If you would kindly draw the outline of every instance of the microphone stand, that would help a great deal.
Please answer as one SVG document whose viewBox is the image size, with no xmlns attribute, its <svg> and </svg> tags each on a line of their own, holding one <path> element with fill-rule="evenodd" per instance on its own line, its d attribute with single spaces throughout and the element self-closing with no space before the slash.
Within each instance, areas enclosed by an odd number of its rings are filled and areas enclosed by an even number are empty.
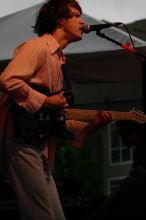
<svg viewBox="0 0 146 220">
<path fill-rule="evenodd" d="M 129 52 L 139 56 L 139 57 L 143 58 L 142 63 L 142 90 L 143 110 L 145 114 L 146 112 L 146 91 L 145 87 L 146 83 L 146 73 L 145 75 L 146 69 L 146 56 L 136 51 L 135 48 L 130 47 L 128 44 L 123 44 L 105 35 L 105 34 L 98 31 L 96 31 L 96 34 L 102 38 L 104 38 L 112 42 L 125 49 Z"/>
<path fill-rule="evenodd" d="M 98 31 L 95 33 L 102 38 L 104 38 L 112 42 L 125 49 L 129 51 L 128 52 L 134 53 L 140 57 L 144 58 L 145 60 L 146 58 L 146 56 L 137 52 L 134 48 L 131 47 L 126 44 L 123 44 L 105 35 L 105 34 Z"/>
</svg>

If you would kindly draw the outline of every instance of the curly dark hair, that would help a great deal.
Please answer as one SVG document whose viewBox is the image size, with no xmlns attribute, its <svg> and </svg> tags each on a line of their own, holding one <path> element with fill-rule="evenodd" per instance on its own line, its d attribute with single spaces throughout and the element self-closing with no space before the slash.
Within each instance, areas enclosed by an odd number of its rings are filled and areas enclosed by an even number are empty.
<svg viewBox="0 0 146 220">
<path fill-rule="evenodd" d="M 70 6 L 79 10 L 79 11 L 82 15 L 82 10 L 79 4 L 76 0 L 50 0 L 48 1 L 42 5 L 38 12 L 35 24 L 33 27 L 34 30 L 33 31 L 39 35 L 37 36 L 41 36 L 45 33 L 51 33 L 56 29 L 58 20 L 61 18 L 67 18 L 71 17 L 69 6 L 70 8 Z"/>
</svg>

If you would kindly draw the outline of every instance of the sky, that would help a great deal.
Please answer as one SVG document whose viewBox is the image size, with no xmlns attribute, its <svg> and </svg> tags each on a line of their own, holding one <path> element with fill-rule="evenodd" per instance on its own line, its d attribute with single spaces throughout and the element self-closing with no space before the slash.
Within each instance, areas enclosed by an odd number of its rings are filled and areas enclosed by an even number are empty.
<svg viewBox="0 0 146 220">
<path fill-rule="evenodd" d="M 39 3 L 43 2 L 43 0 L 0 0 L 0 17 L 3 17 L 4 16 L 12 13 L 26 8 Z"/>
<path fill-rule="evenodd" d="M 141 19 L 145 19 L 146 17 L 146 0 L 95 0 L 78 0 L 83 10 L 83 13 L 85 13 L 97 19 L 102 20 L 106 20 L 110 22 L 119 22 L 128 23 Z M 0 17 L 1 17 L 26 8 L 39 3 L 43 2 L 43 0 L 0 0 Z"/>
</svg>

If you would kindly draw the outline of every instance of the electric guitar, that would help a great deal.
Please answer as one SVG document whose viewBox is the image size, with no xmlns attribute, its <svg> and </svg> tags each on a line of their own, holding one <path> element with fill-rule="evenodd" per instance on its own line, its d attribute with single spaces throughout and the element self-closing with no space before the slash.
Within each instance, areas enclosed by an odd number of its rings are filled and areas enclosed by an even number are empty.
<svg viewBox="0 0 146 220">
<path fill-rule="evenodd" d="M 32 114 L 28 112 L 23 108 L 19 106 L 15 103 L 13 101 L 12 105 L 11 110 L 13 118 L 13 122 L 16 135 L 17 136 L 24 140 L 24 142 L 32 144 L 38 144 L 44 141 L 44 139 L 50 135 L 56 136 L 63 139 L 70 139 L 70 140 L 74 138 L 74 134 L 67 129 L 65 121 L 68 119 L 82 120 L 86 120 L 90 121 L 94 120 L 99 117 L 100 111 L 92 110 L 72 109 L 70 108 L 66 114 L 62 114 L 60 111 L 56 110 L 52 110 L 47 108 L 43 106 L 42 107 L 39 111 L 33 114 Z M 133 120 L 138 122 L 139 123 L 145 123 L 146 121 L 146 116 L 136 111 L 132 110 L 128 112 L 126 112 L 108 111 L 111 113 L 113 121 L 114 120 Z M 70 106 L 72 106 L 74 102 L 74 97 L 71 91 L 65 90 L 64 94 Z M 49 96 L 53 94 L 48 94 L 45 89 L 38 86 L 34 84 L 30 84 L 31 87 L 36 90 L 44 94 Z"/>
<path fill-rule="evenodd" d="M 57 111 L 48 109 L 49 108 L 43 107 L 36 113 L 34 114 L 29 113 L 23 108 L 17 108 L 16 105 L 13 109 L 14 115 L 13 113 L 13 118 L 15 130 L 17 135 L 22 138 L 25 142 L 33 144 L 35 143 L 39 143 L 39 140 L 43 140 L 46 136 L 53 135 L 63 139 L 70 139 L 70 140 L 74 138 L 74 134 L 71 132 L 67 130 L 65 123 L 66 120 L 73 119 L 83 121 L 91 121 L 96 120 L 99 116 L 101 111 L 97 110 L 93 110 L 73 109 L 69 109 L 67 113 L 63 114 Z M 146 122 L 146 115 L 134 110 L 131 110 L 127 112 L 111 111 L 109 111 L 112 116 L 113 121 L 114 120 L 132 120 L 142 124 Z"/>
</svg>

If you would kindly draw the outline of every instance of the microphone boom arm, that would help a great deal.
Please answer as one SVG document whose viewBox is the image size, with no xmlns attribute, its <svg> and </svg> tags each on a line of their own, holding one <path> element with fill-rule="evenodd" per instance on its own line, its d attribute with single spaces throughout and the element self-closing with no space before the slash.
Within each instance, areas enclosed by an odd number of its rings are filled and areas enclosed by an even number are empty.
<svg viewBox="0 0 146 220">
<path fill-rule="evenodd" d="M 99 37 L 104 38 L 112 42 L 125 49 L 129 52 L 132 53 L 134 53 L 139 56 L 145 59 L 146 59 L 146 56 L 145 56 L 142 54 L 138 52 L 133 48 L 125 44 L 125 45 L 107 36 L 103 33 L 99 32 L 101 31 L 96 31 L 96 33 Z"/>
</svg>

